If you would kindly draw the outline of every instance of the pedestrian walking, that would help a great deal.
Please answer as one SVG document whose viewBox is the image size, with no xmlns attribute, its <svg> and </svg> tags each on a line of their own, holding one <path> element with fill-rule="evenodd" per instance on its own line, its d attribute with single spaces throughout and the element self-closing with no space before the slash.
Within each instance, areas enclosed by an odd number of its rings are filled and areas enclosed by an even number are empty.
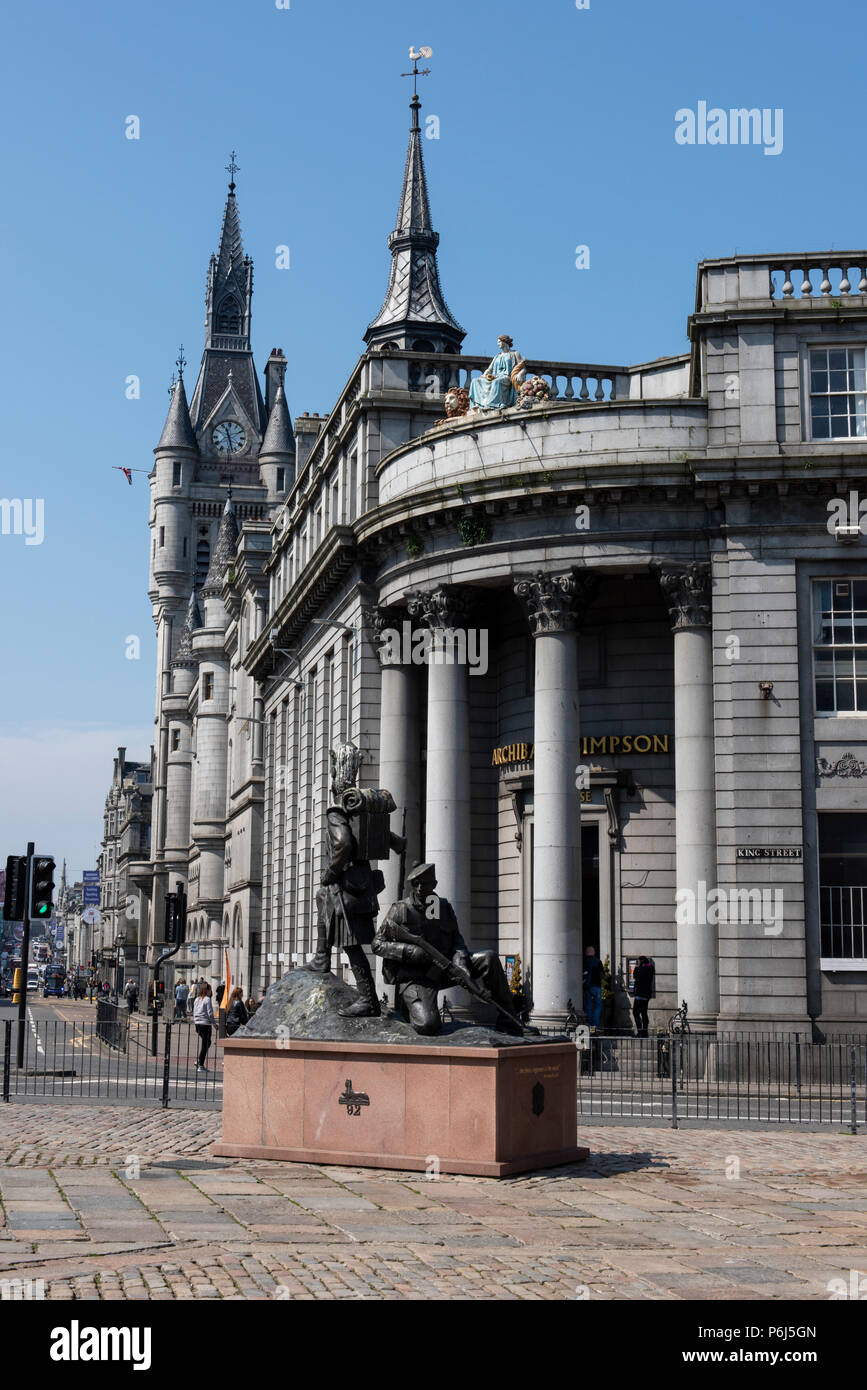
<svg viewBox="0 0 867 1390">
<path fill-rule="evenodd" d="M 584 1002 L 584 1011 L 589 1025 L 592 1031 L 597 1031 L 601 1012 L 602 994 L 602 966 L 593 946 L 588 946 L 585 952 L 585 964 L 583 980 Z"/>
<path fill-rule="evenodd" d="M 128 1012 L 131 1015 L 138 1010 L 139 991 L 137 982 L 133 979 L 129 978 L 126 983 L 124 991 L 124 996 L 127 1002 Z"/>
<path fill-rule="evenodd" d="M 187 1017 L 187 1002 L 189 995 L 189 989 L 182 977 L 178 982 L 175 988 L 175 993 L 176 1009 L 175 1013 L 176 1019 L 184 1021 Z"/>
<path fill-rule="evenodd" d="M 655 969 L 653 962 L 646 956 L 642 955 L 639 959 L 633 975 L 634 988 L 633 999 L 633 1013 L 638 1037 L 648 1037 L 648 1004 L 654 993 Z"/>
<path fill-rule="evenodd" d="M 200 1042 L 197 1066 L 197 1071 L 207 1071 L 206 1058 L 211 1045 L 212 1028 L 217 1024 L 213 1008 L 211 986 L 204 982 L 199 988 L 193 1007 L 193 1020 Z"/>
<path fill-rule="evenodd" d="M 242 988 L 238 986 L 232 990 L 228 1003 L 228 1010 L 226 1022 L 226 1036 L 232 1036 L 238 1029 L 249 1021 L 249 1013 L 243 1000 Z"/>
</svg>

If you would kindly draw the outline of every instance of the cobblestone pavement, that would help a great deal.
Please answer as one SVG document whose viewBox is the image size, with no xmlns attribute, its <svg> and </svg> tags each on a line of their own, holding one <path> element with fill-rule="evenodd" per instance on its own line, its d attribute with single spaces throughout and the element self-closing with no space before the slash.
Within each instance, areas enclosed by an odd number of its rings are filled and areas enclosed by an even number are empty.
<svg viewBox="0 0 867 1390">
<path fill-rule="evenodd" d="M 582 1132 L 592 1151 L 589 1163 L 501 1181 L 246 1160 L 208 1159 L 209 1145 L 218 1137 L 219 1117 L 215 1112 L 14 1104 L 0 1107 L 0 1278 L 33 1281 L 23 1290 L 54 1299 L 651 1299 L 828 1299 L 828 1280 L 867 1274 L 867 1153 L 863 1136 L 593 1126 Z"/>
</svg>

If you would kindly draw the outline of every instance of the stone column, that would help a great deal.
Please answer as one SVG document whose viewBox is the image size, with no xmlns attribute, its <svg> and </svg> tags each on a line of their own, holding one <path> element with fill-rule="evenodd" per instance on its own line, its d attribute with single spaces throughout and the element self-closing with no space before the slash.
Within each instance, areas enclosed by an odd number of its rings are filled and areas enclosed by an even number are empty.
<svg viewBox="0 0 867 1390">
<path fill-rule="evenodd" d="M 432 591 L 407 593 L 407 608 L 411 619 L 430 628 L 432 634 L 428 656 L 428 717 L 427 736 L 425 860 L 436 865 L 439 893 L 451 902 L 468 947 L 472 938 L 471 911 L 471 784 L 469 714 L 469 682 L 467 662 L 454 659 L 466 645 L 459 639 L 466 622 L 467 602 L 465 591 L 441 587 Z"/>
<path fill-rule="evenodd" d="M 410 663 L 411 646 L 404 638 L 411 626 L 405 610 L 378 606 L 372 616 L 382 671 L 381 677 L 379 785 L 392 793 L 397 808 L 391 818 L 391 830 L 397 834 L 403 833 L 403 814 L 405 810 L 406 869 L 421 858 L 420 829 L 420 773 L 421 753 L 418 714 L 418 670 Z M 381 867 L 387 884 L 380 899 L 380 917 L 384 916 L 399 894 L 400 857 L 394 854 Z"/>
<path fill-rule="evenodd" d="M 557 574 L 542 573 L 515 582 L 514 591 L 525 605 L 535 645 L 533 923 L 532 993 L 536 1020 L 558 1022 L 565 1017 L 569 998 L 580 1012 L 582 1005 L 581 848 L 580 798 L 575 783 L 575 769 L 581 760 L 578 675 L 578 625 L 599 582 L 595 577 L 570 571 Z"/>
<path fill-rule="evenodd" d="M 653 566 L 669 608 L 674 636 L 674 692 L 678 1001 L 686 999 L 691 1020 L 706 1027 L 714 1026 L 719 1007 L 718 925 L 707 921 L 708 893 L 717 886 L 713 709 L 713 658 L 711 620 L 712 609 L 710 564 L 695 562 L 683 565 L 657 563 Z"/>
</svg>

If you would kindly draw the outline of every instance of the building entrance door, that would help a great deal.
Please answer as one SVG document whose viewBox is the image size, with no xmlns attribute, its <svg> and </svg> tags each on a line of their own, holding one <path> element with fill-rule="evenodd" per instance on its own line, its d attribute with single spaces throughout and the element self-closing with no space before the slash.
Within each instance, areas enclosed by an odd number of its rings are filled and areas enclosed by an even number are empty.
<svg viewBox="0 0 867 1390">
<path fill-rule="evenodd" d="M 582 928 L 583 950 L 592 945 L 601 959 L 611 952 L 612 932 L 609 917 L 611 906 L 608 879 L 610 872 L 608 836 L 601 840 L 600 831 L 603 823 L 599 815 L 588 815 L 583 820 L 581 830 Z M 524 971 L 529 973 L 532 986 L 533 938 L 533 872 L 534 820 L 532 809 L 526 809 L 521 821 L 522 833 L 521 896 L 521 952 Z M 601 877 L 599 859 L 603 860 Z"/>
</svg>

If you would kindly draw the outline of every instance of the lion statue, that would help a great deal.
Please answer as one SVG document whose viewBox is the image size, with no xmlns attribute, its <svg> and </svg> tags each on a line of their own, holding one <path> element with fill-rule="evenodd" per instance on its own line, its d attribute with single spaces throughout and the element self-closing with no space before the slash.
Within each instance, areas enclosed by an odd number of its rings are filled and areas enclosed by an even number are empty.
<svg viewBox="0 0 867 1390">
<path fill-rule="evenodd" d="M 447 392 L 444 399 L 446 418 L 435 421 L 431 428 L 435 428 L 443 424 L 448 423 L 469 413 L 470 407 L 469 390 L 463 387 L 451 387 Z"/>
</svg>

